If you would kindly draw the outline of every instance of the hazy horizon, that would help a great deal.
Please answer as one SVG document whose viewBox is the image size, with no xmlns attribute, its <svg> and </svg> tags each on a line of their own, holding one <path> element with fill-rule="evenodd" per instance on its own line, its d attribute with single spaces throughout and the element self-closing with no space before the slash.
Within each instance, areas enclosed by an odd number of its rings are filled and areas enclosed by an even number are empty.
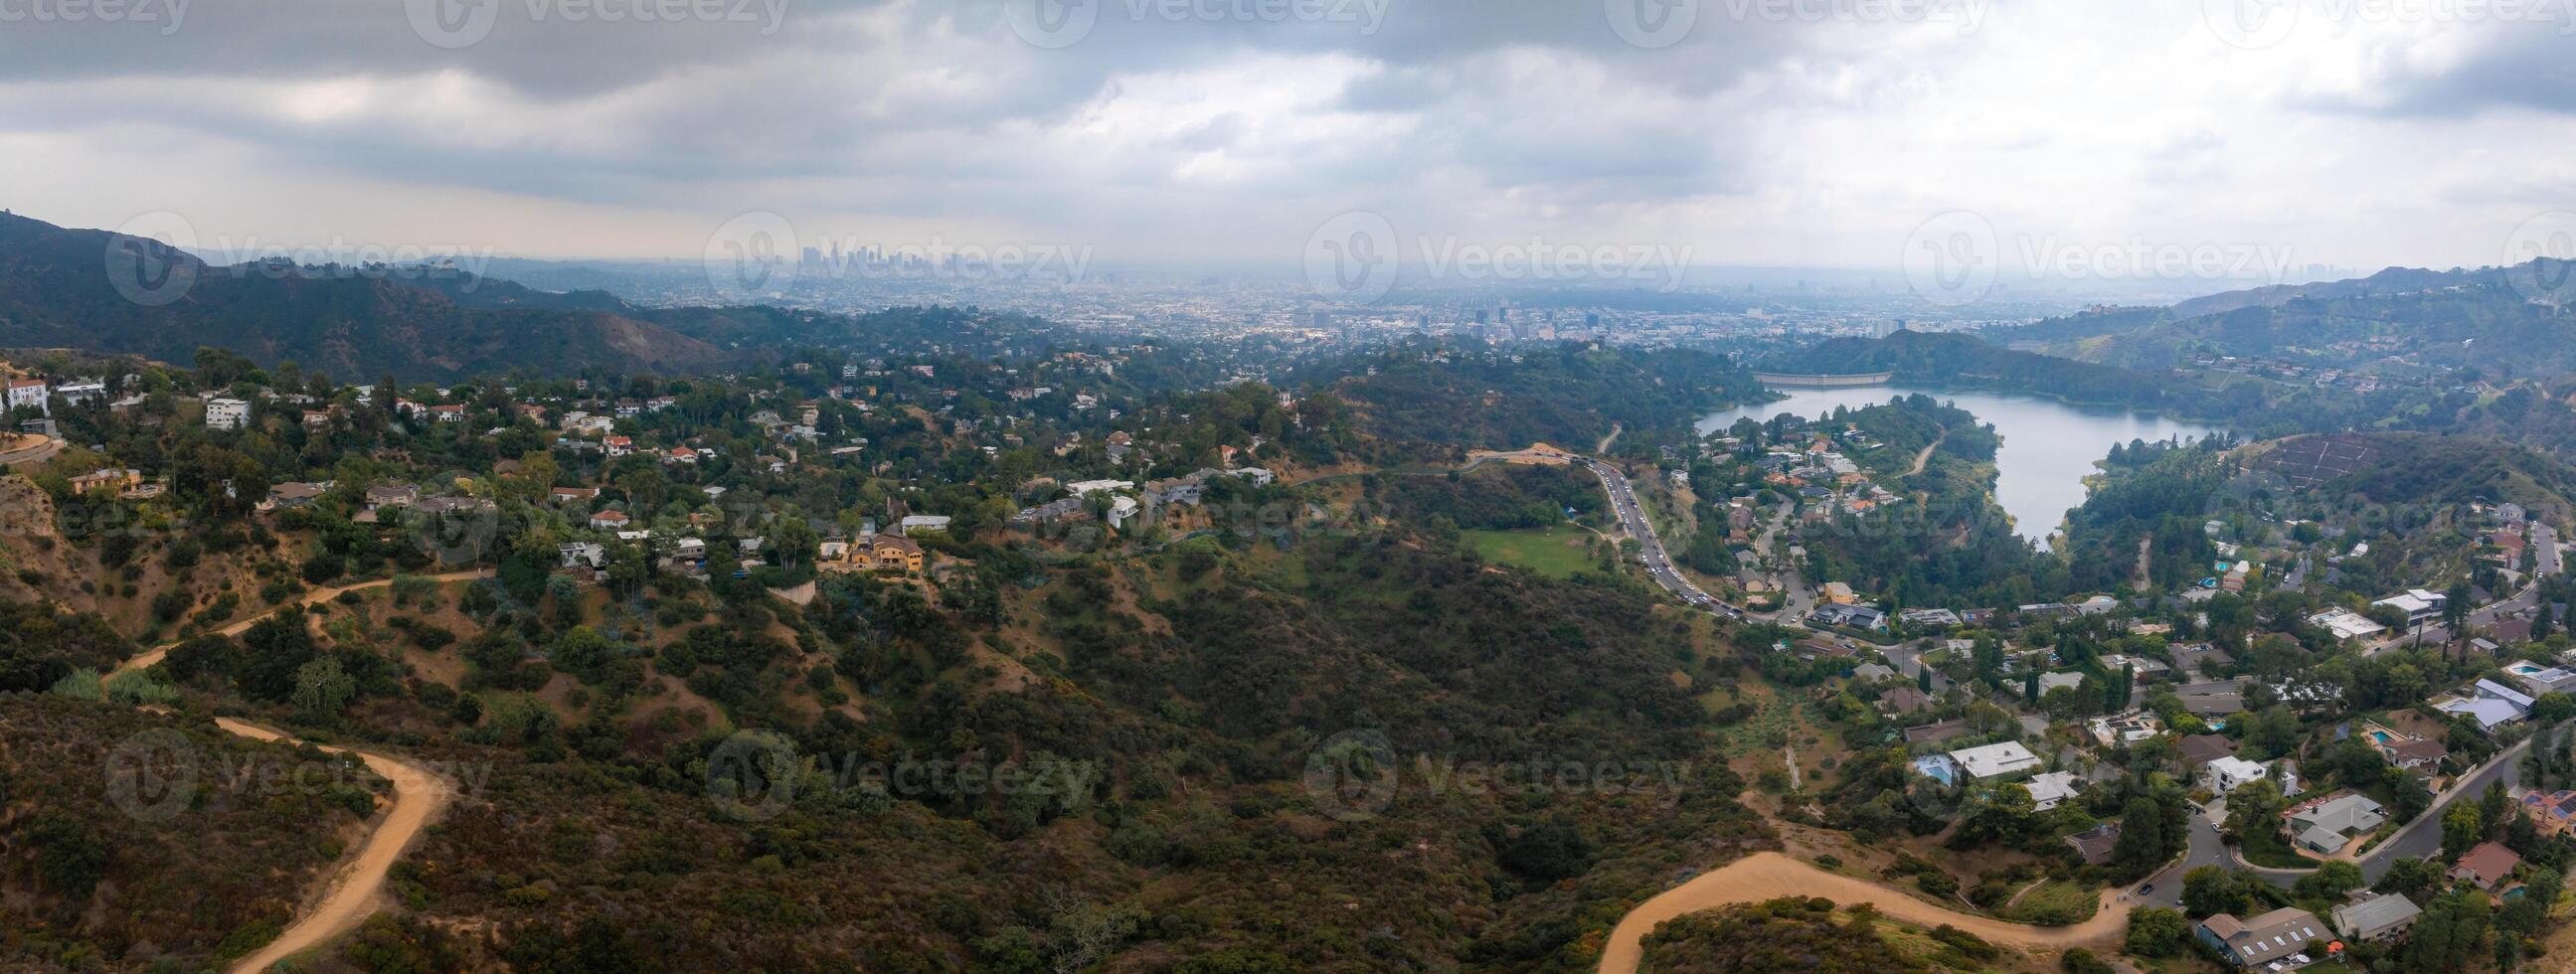
<svg viewBox="0 0 2576 974">
<path fill-rule="evenodd" d="M 2570 249 L 2576 161 L 2555 150 L 2576 127 L 2570 11 L 2553 2 L 2426 8 L 2319 0 L 2207 0 L 2084 12 L 1999 0 L 1613 0 L 1496 8 L 1457 0 L 986 0 L 979 2 L 736 0 L 305 0 L 252 6 L 152 0 L 74 21 L 49 0 L 0 19 L 0 174 L 19 213 L 65 225 L 146 231 L 225 252 L 336 246 L 436 248 L 546 260 L 686 260 L 728 251 L 840 246 L 1052 253 L 1106 267 L 1291 271 L 1350 240 L 1439 279 L 1495 260 L 1524 279 L 1635 280 L 1639 267 L 1750 267 L 1940 276 L 1973 265 L 1994 279 L 2237 284 L 2304 278 L 2306 268 L 2479 267 Z"/>
</svg>

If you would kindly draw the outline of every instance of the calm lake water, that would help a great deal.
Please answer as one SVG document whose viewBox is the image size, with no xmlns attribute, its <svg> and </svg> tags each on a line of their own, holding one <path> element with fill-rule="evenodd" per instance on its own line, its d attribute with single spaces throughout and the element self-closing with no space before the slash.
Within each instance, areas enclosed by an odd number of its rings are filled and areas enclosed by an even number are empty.
<svg viewBox="0 0 2576 974">
<path fill-rule="evenodd" d="M 1696 424 L 1703 433 L 1723 429 L 1745 416 L 1763 422 L 1784 412 L 1811 420 L 1838 407 L 1860 408 L 1919 391 L 1962 408 L 1995 427 L 2003 439 L 1998 454 L 1997 500 L 2021 535 L 2041 545 L 2062 523 L 2067 510 L 2082 504 L 2086 493 L 2083 481 L 2114 444 L 2209 436 L 2220 432 L 2219 428 L 2121 409 L 2076 406 L 2045 398 L 2000 393 L 1932 390 L 1901 386 L 1880 386 L 1859 388 L 1783 389 L 1785 400 L 1713 413 Z"/>
</svg>

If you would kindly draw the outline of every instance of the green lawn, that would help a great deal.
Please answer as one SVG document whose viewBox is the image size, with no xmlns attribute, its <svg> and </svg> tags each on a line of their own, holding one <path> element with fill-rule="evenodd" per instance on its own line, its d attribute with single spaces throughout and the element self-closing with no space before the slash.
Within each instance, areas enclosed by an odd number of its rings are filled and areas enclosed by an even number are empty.
<svg viewBox="0 0 2576 974">
<path fill-rule="evenodd" d="M 2072 883 L 2051 881 L 2023 894 L 2018 902 L 2001 914 L 2006 918 L 2041 925 L 2059 926 L 2079 923 L 2090 918 L 2097 910 L 2099 903 L 2097 893 Z"/>
<path fill-rule="evenodd" d="M 1593 567 L 1594 563 L 1586 556 L 1584 543 L 1591 535 L 1579 528 L 1561 524 L 1541 529 L 1475 530 L 1462 532 L 1482 558 L 1489 562 L 1523 567 L 1552 578 L 1564 578 Z"/>
</svg>

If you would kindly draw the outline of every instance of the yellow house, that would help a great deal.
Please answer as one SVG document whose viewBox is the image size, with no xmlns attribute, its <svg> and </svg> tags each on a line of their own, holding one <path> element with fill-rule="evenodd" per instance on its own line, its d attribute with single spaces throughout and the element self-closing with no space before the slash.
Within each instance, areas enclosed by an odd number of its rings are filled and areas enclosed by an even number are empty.
<svg viewBox="0 0 2576 974">
<path fill-rule="evenodd" d="M 1822 588 L 1822 593 L 1831 604 L 1844 605 L 1857 604 L 1858 598 L 1851 588 L 1844 582 L 1828 582 Z"/>
<path fill-rule="evenodd" d="M 92 472 L 69 478 L 69 485 L 76 494 L 86 494 L 96 491 L 119 492 L 139 486 L 142 482 L 141 471 L 133 469 L 103 468 Z"/>
<path fill-rule="evenodd" d="M 904 538 L 880 535 L 871 538 L 872 543 L 867 545 L 867 554 L 877 569 L 896 569 L 908 572 L 920 572 L 924 563 L 924 554 L 918 544 Z"/>
</svg>

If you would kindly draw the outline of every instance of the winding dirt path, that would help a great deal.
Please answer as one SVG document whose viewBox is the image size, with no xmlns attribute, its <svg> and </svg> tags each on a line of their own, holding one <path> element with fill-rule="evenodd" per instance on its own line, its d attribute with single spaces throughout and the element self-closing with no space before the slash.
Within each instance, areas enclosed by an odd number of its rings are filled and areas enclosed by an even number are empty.
<svg viewBox="0 0 2576 974">
<path fill-rule="evenodd" d="M 321 945 L 353 929 L 375 913 L 390 869 L 427 823 L 437 817 L 451 801 L 454 792 L 446 780 L 419 764 L 377 753 L 316 744 L 325 753 L 357 755 L 374 773 L 392 782 L 396 793 L 390 809 L 354 855 L 337 866 L 317 900 L 300 918 L 266 946 L 231 967 L 232 974 L 256 974 L 293 955 Z M 290 740 L 279 732 L 227 718 L 217 718 L 216 723 L 231 734 L 265 741 Z"/>
<path fill-rule="evenodd" d="M 1946 427 L 1944 427 L 1934 441 L 1921 450 L 1915 458 L 1906 476 L 1920 475 L 1927 468 L 1929 460 L 1937 449 L 1946 441 Z"/>
<path fill-rule="evenodd" d="M 1929 927 L 1947 924 L 2003 946 L 2030 949 L 2058 949 L 2115 943 L 2125 932 L 2126 914 L 2113 908 L 2110 891 L 2093 917 L 2082 923 L 2063 927 L 2037 927 L 1947 910 L 1886 887 L 1826 871 L 1777 852 L 1761 852 L 1700 876 L 1641 903 L 1618 923 L 1609 936 L 1598 970 L 1602 974 L 1635 974 L 1642 960 L 1642 938 L 1658 924 L 1679 916 L 1734 903 L 1755 902 L 1786 896 L 1822 896 L 1844 904 L 1871 903 L 1889 919 Z"/>
<path fill-rule="evenodd" d="M 330 600 L 345 592 L 365 590 L 390 586 L 391 578 L 309 590 L 291 604 L 299 609 L 313 604 Z M 113 677 L 128 672 L 147 668 L 160 662 L 180 641 L 172 641 L 125 660 L 106 676 Z M 419 576 L 434 583 L 474 580 L 492 577 L 494 573 L 488 569 Z M 213 631 L 213 635 L 230 636 L 239 635 L 276 611 L 272 609 Z"/>
<path fill-rule="evenodd" d="M 326 745 L 312 745 L 328 753 L 353 755 L 393 785 L 395 793 L 390 809 L 356 851 L 336 866 L 313 903 L 276 939 L 231 967 L 232 974 L 256 974 L 291 956 L 319 946 L 357 927 L 376 912 L 390 869 L 429 821 L 436 819 L 455 795 L 447 780 L 420 764 L 376 752 Z M 216 725 L 231 734 L 262 741 L 293 741 L 281 732 L 220 716 Z M 299 608 L 338 597 L 340 593 L 389 586 L 390 579 L 311 590 L 292 604 Z M 117 667 L 111 676 L 158 664 L 175 642 L 133 657 Z M 493 575 L 489 569 L 422 576 L 436 583 L 481 579 Z M 271 614 L 266 612 L 216 631 L 223 636 L 237 635 Z"/>
</svg>

